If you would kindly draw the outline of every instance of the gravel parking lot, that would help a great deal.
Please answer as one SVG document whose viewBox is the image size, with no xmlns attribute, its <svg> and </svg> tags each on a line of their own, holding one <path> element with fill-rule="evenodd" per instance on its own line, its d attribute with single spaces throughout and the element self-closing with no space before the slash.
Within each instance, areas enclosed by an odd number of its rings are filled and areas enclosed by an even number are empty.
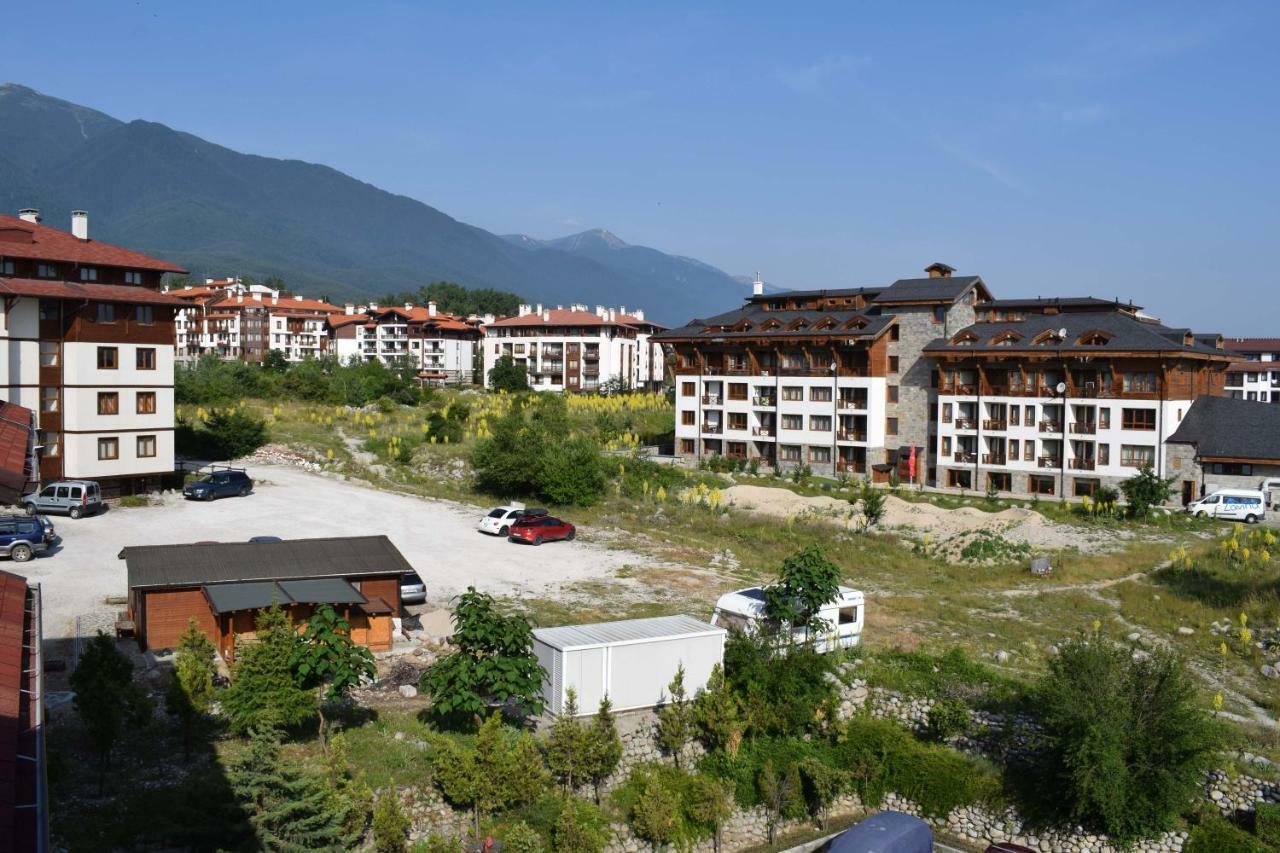
<svg viewBox="0 0 1280 853">
<path fill-rule="evenodd" d="M 202 541 L 244 541 L 253 536 L 272 535 L 287 539 L 386 534 L 427 582 L 429 601 L 441 603 L 471 585 L 496 595 L 546 595 L 563 586 L 586 580 L 612 578 L 623 566 L 644 566 L 652 560 L 632 552 L 604 547 L 584 528 L 576 541 L 548 543 L 540 547 L 523 546 L 477 532 L 476 525 L 485 509 L 391 493 L 287 467 L 258 465 L 249 469 L 258 484 L 250 497 L 222 499 L 211 503 L 186 502 L 177 494 L 166 497 L 164 505 L 144 508 L 115 508 L 98 516 L 76 520 L 54 515 L 53 519 L 62 540 L 57 552 L 26 563 L 0 566 L 43 584 L 45 637 L 52 640 L 74 637 L 78 616 L 83 634 L 108 625 L 119 605 L 105 605 L 105 597 L 127 594 L 126 568 L 118 553 L 127 545 L 169 544 Z"/>
</svg>

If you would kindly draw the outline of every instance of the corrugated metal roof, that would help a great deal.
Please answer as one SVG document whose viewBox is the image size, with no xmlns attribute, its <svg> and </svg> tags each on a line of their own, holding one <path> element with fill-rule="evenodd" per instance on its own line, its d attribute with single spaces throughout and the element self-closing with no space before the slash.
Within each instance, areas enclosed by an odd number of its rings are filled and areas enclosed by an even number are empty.
<svg viewBox="0 0 1280 853">
<path fill-rule="evenodd" d="M 289 604 L 292 600 L 273 582 L 247 582 L 210 585 L 203 588 L 213 610 L 218 614 L 238 611 L 267 608 L 276 603 Z"/>
<path fill-rule="evenodd" d="M 367 599 L 349 583 L 339 578 L 321 578 L 303 580 L 281 581 L 277 584 L 296 602 L 303 603 L 320 604 L 324 603 L 335 604 L 365 603 Z"/>
<path fill-rule="evenodd" d="M 396 576 L 414 569 L 385 535 L 374 536 L 307 539 L 278 542 L 239 542 L 125 547 L 118 555 L 127 562 L 129 588 L 184 587 L 231 582 L 262 580 L 286 580 L 328 577 Z"/>
<path fill-rule="evenodd" d="M 534 629 L 533 633 L 535 638 L 547 645 L 559 650 L 666 638 L 676 636 L 724 634 L 725 630 L 687 615 L 677 615 L 599 623 Z"/>
</svg>

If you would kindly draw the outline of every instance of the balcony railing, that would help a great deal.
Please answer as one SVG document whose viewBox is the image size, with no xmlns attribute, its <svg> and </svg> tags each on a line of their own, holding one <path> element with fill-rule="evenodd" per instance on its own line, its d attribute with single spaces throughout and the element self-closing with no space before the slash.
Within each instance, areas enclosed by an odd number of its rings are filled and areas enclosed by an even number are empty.
<svg viewBox="0 0 1280 853">
<path fill-rule="evenodd" d="M 983 464 L 992 465 L 1007 465 L 1007 460 L 1005 454 L 991 453 L 983 454 Z"/>
<path fill-rule="evenodd" d="M 758 407 L 774 407 L 776 404 L 776 400 L 771 396 L 757 396 L 752 398 L 752 405 Z"/>
<path fill-rule="evenodd" d="M 864 431 L 841 429 L 837 431 L 837 438 L 842 441 L 863 442 L 867 442 L 867 433 Z"/>
<path fill-rule="evenodd" d="M 1075 470 L 1087 470 L 1091 471 L 1095 469 L 1096 463 L 1095 459 L 1089 458 L 1074 458 L 1070 460 L 1070 467 Z"/>
<path fill-rule="evenodd" d="M 988 419 L 983 421 L 983 429 L 991 431 L 1005 431 L 1007 428 L 1007 422 L 1002 420 Z"/>
<path fill-rule="evenodd" d="M 1046 433 L 1062 433 L 1062 423 L 1055 421 L 1046 421 L 1048 420 L 1039 422 L 1039 431 Z"/>
<path fill-rule="evenodd" d="M 752 429 L 755 436 L 768 437 L 774 437 L 774 431 L 772 427 L 763 426 L 759 426 Z"/>
<path fill-rule="evenodd" d="M 841 398 L 838 402 L 838 408 L 842 409 L 863 410 L 867 409 L 867 401 L 864 399 L 851 399 Z"/>
<path fill-rule="evenodd" d="M 1097 428 L 1096 422 L 1090 421 L 1078 421 L 1071 424 L 1070 432 L 1074 434 L 1096 434 Z"/>
<path fill-rule="evenodd" d="M 1038 466 L 1041 468 L 1061 468 L 1061 458 L 1054 456 L 1040 456 L 1038 459 Z"/>
<path fill-rule="evenodd" d="M 853 461 L 839 461 L 836 466 L 838 471 L 843 471 L 847 473 L 866 473 L 866 464 Z"/>
<path fill-rule="evenodd" d="M 715 434 L 720 434 L 724 431 L 720 424 L 702 424 L 702 433 Z"/>
<path fill-rule="evenodd" d="M 977 424 L 976 419 L 960 417 L 955 419 L 955 428 L 963 430 L 972 430 L 977 428 Z"/>
<path fill-rule="evenodd" d="M 702 403 L 705 405 L 710 405 L 717 406 L 722 405 L 723 401 L 721 395 L 702 395 Z"/>
<path fill-rule="evenodd" d="M 960 451 L 956 451 L 954 455 L 955 462 L 966 463 L 973 463 L 977 461 L 977 454 L 972 452 Z"/>
<path fill-rule="evenodd" d="M 1153 465 L 1153 458 L 1149 457 L 1122 457 L 1120 463 L 1124 467 L 1136 468 L 1149 467 Z"/>
</svg>

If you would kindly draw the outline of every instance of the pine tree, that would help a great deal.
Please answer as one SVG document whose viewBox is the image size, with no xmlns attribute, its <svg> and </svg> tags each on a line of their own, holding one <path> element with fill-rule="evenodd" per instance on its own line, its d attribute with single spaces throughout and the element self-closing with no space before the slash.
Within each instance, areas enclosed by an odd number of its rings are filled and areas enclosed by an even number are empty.
<svg viewBox="0 0 1280 853">
<path fill-rule="evenodd" d="M 374 812 L 373 823 L 374 848 L 379 853 L 404 853 L 407 848 L 407 841 L 411 822 L 402 810 L 398 794 L 393 786 L 378 797 Z"/>
<path fill-rule="evenodd" d="M 349 760 L 349 749 L 345 734 L 339 733 L 330 739 L 324 758 L 327 780 L 334 793 L 350 807 L 347 825 L 348 831 L 357 836 L 363 836 L 373 808 L 373 792 L 365 780 L 363 771 L 352 771 Z"/>
<path fill-rule="evenodd" d="M 596 803 L 600 803 L 600 789 L 604 780 L 616 770 L 622 757 L 623 747 L 611 710 L 611 702 L 606 695 L 601 701 L 596 714 L 586 733 L 587 747 L 586 774 L 594 786 Z"/>
<path fill-rule="evenodd" d="M 556 718 L 549 731 L 546 746 L 546 762 L 551 772 L 569 793 L 573 793 L 588 775 L 587 765 L 588 761 L 586 732 L 577 719 L 578 710 L 575 689 L 569 688 L 566 692 L 566 701 L 561 713 Z"/>
<path fill-rule="evenodd" d="M 133 663 L 116 648 L 114 640 L 100 631 L 88 644 L 70 678 L 70 684 L 75 693 L 73 705 L 87 732 L 99 759 L 99 791 L 101 795 L 111 751 L 127 725 L 144 726 L 151 716 L 151 704 L 144 693 L 132 683 Z"/>
<path fill-rule="evenodd" d="M 337 797 L 322 777 L 307 773 L 292 763 L 282 759 L 279 753 L 278 733 L 274 729 L 262 728 L 253 730 L 249 750 L 232 764 L 229 775 L 232 789 L 247 812 L 260 844 L 266 850 L 288 853 L 316 850 L 347 850 L 356 846 L 361 839 L 348 828 L 349 806 Z"/>
<path fill-rule="evenodd" d="M 717 663 L 710 674 L 706 688 L 698 691 L 693 703 L 693 715 L 695 728 L 698 736 L 710 750 L 726 750 L 731 757 L 736 755 L 737 747 L 742 735 L 743 723 L 739 701 L 730 688 L 725 677 L 723 667 Z"/>
<path fill-rule="evenodd" d="M 659 711 L 658 730 L 658 741 L 660 746 L 672 756 L 676 767 L 680 766 L 681 754 L 691 738 L 693 729 L 691 709 L 684 686 L 685 671 L 682 663 L 668 687 L 669 698 Z"/>
<path fill-rule="evenodd" d="M 211 708 L 214 692 L 214 677 L 216 673 L 215 650 L 205 633 L 199 629 L 196 618 L 192 615 L 186 630 L 179 638 L 174 667 L 174 674 L 166 695 L 166 705 L 170 713 L 178 717 L 183 734 L 184 761 L 189 761 L 193 731 Z"/>
<path fill-rule="evenodd" d="M 259 612 L 256 622 L 257 643 L 237 644 L 236 662 L 232 672 L 232 683 L 223 696 L 222 706 L 233 733 L 242 734 L 263 726 L 291 727 L 311 719 L 316 713 L 316 702 L 314 694 L 298 685 L 292 665 L 293 659 L 299 640 L 289 615 L 276 604 L 268 609 Z"/>
<path fill-rule="evenodd" d="M 475 830 L 478 835 L 482 817 L 506 806 L 527 804 L 543 793 L 548 776 L 536 743 L 529 735 L 521 733 L 512 738 L 503 728 L 500 713 L 494 712 L 481 726 L 477 734 L 474 748 L 467 748 L 450 741 L 442 741 L 434 761 L 434 779 L 446 798 L 455 804 L 472 808 Z"/>
</svg>

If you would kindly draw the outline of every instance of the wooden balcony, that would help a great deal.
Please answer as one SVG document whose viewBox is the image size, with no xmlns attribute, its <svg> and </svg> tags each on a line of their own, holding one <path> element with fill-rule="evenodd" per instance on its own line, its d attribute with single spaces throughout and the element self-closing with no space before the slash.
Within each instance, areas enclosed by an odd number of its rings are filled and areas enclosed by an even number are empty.
<svg viewBox="0 0 1280 853">
<path fill-rule="evenodd" d="M 1002 466 L 1007 464 L 1007 459 L 1005 454 L 993 453 L 988 453 L 983 455 L 982 462 L 987 465 L 1000 465 Z"/>
<path fill-rule="evenodd" d="M 1095 470 L 1096 464 L 1095 459 L 1089 458 L 1074 458 L 1070 460 L 1070 467 L 1074 470 L 1086 470 L 1090 471 Z"/>
<path fill-rule="evenodd" d="M 717 395 L 703 395 L 701 399 L 702 404 L 705 405 L 719 406 L 723 404 L 723 400 L 721 396 Z"/>
<path fill-rule="evenodd" d="M 960 451 L 956 451 L 954 455 L 954 461 L 961 463 L 973 463 L 977 461 L 977 454 L 972 452 Z"/>
<path fill-rule="evenodd" d="M 837 439 L 841 441 L 862 442 L 867 442 L 867 432 L 852 430 L 842 429 L 837 431 Z"/>
<path fill-rule="evenodd" d="M 703 433 L 710 434 L 721 434 L 723 431 L 723 427 L 719 424 L 703 424 L 701 430 Z"/>
<path fill-rule="evenodd" d="M 837 470 L 852 474 L 861 474 L 866 473 L 866 467 L 865 463 L 861 463 L 854 461 L 841 461 L 837 463 Z"/>
<path fill-rule="evenodd" d="M 1056 469 L 1061 467 L 1061 458 L 1054 456 L 1040 456 L 1038 459 L 1038 467 L 1043 468 L 1052 468 Z"/>
<path fill-rule="evenodd" d="M 1062 433 L 1062 425 L 1060 422 L 1052 421 L 1041 421 L 1039 424 L 1039 431 L 1043 433 Z"/>
<path fill-rule="evenodd" d="M 752 405 L 756 407 L 767 407 L 771 408 L 776 406 L 776 400 L 772 397 L 764 397 L 758 396 L 752 398 Z"/>
<path fill-rule="evenodd" d="M 1087 434 L 1091 435 L 1096 434 L 1097 428 L 1096 422 L 1090 421 L 1079 421 L 1071 424 L 1070 428 L 1070 432 L 1074 434 Z"/>
<path fill-rule="evenodd" d="M 752 431 L 754 436 L 769 437 L 774 437 L 774 431 L 772 427 L 762 426 L 754 427 Z"/>
<path fill-rule="evenodd" d="M 975 430 L 977 427 L 977 421 L 973 418 L 964 418 L 963 417 L 955 419 L 955 428 L 961 430 Z"/>
<path fill-rule="evenodd" d="M 838 409 L 855 410 L 864 410 L 868 407 L 865 399 L 842 399 L 838 401 Z"/>
<path fill-rule="evenodd" d="M 986 419 L 983 423 L 983 429 L 990 431 L 1007 431 L 1007 422 L 1002 420 Z"/>
</svg>

